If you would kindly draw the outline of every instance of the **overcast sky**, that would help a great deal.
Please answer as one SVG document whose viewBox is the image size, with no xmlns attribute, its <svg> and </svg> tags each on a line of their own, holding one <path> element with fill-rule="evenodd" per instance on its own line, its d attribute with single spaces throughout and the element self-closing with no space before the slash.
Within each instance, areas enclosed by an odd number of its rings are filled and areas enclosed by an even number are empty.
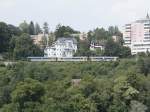
<svg viewBox="0 0 150 112">
<path fill-rule="evenodd" d="M 83 31 L 87 31 L 91 29 L 93 29 L 97 27 L 102 27 L 106 28 L 111 25 L 116 25 L 120 27 L 120 28 L 126 23 L 133 21 L 133 20 L 145 17 L 147 12 L 149 11 L 150 13 L 150 0 L 0 0 L 0 21 L 3 21 L 12 24 L 17 25 L 20 23 L 25 20 L 29 23 L 32 19 L 34 22 L 38 22 L 40 25 L 44 22 L 47 21 L 49 24 L 51 30 L 54 30 L 57 24 L 60 23 L 64 25 L 69 25 L 75 29 L 78 30 Z"/>
</svg>

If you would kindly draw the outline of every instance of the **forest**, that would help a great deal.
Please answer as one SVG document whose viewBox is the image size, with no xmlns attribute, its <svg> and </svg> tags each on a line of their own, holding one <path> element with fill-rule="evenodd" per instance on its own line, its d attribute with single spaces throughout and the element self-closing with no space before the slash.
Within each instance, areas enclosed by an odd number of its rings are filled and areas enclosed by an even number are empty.
<svg viewBox="0 0 150 112">
<path fill-rule="evenodd" d="M 1 61 L 0 66 L 0 112 L 150 112 L 150 60 L 149 56 L 139 56 L 135 59 L 122 59 L 115 62 L 58 62 L 27 62 L 19 61 L 14 64 L 5 66 Z"/>
</svg>

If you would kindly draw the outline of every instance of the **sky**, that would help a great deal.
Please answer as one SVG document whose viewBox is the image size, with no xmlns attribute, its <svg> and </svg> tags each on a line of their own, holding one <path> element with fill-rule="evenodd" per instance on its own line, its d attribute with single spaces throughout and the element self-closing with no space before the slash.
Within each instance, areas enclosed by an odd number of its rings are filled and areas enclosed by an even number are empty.
<svg viewBox="0 0 150 112">
<path fill-rule="evenodd" d="M 0 21 L 19 26 L 18 25 L 25 20 L 29 23 L 31 20 L 35 22 L 38 22 L 42 27 L 42 25 L 45 21 L 48 22 L 51 31 L 55 30 L 57 24 L 68 25 L 75 29 L 76 30 L 78 30 L 82 32 L 86 32 L 90 30 L 92 30 L 97 27 L 101 27 L 108 28 L 108 26 L 119 26 L 119 28 L 122 28 L 124 24 L 129 23 L 135 20 L 140 18 L 144 18 L 149 11 L 150 14 L 150 0 L 0 0 Z"/>
</svg>

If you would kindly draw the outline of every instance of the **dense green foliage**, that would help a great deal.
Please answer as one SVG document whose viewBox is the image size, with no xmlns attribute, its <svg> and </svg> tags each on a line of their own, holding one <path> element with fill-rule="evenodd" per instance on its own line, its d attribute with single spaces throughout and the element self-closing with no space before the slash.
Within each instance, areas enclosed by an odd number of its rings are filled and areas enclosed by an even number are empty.
<svg viewBox="0 0 150 112">
<path fill-rule="evenodd" d="M 24 22 L 20 23 L 19 27 L 22 32 L 25 33 L 32 35 L 36 35 L 34 34 L 38 35 L 36 34 L 42 33 L 42 31 L 39 24 L 37 22 L 34 26 L 34 22 L 32 20 L 29 25 L 25 20 Z M 44 23 L 44 25 L 45 25 L 45 24 Z"/>
<path fill-rule="evenodd" d="M 61 24 L 57 25 L 55 33 L 56 38 L 65 37 L 70 37 L 71 34 L 79 33 L 80 32 L 76 31 L 69 26 L 59 25 Z"/>
<path fill-rule="evenodd" d="M 20 29 L 23 33 L 27 33 L 28 35 L 29 31 L 29 24 L 25 21 L 21 23 L 20 23 L 19 27 Z"/>
<path fill-rule="evenodd" d="M 47 22 L 44 22 L 43 27 L 44 31 L 42 31 L 46 34 L 50 33 L 49 32 L 49 26 Z"/>
<path fill-rule="evenodd" d="M 20 33 L 20 32 L 19 28 L 16 27 L 12 25 L 7 25 L 6 23 L 2 22 L 0 22 L 0 53 L 7 52 L 9 49 L 9 42 L 12 36 L 15 35 L 19 35 Z"/>
<path fill-rule="evenodd" d="M 123 60 L 115 62 L 64 62 L 60 63 L 54 62 L 42 62 L 38 63 L 26 62 L 19 62 L 16 64 L 5 67 L 5 66 L 1 64 L 0 71 L 0 112 L 150 112 L 150 77 L 149 75 L 150 71 L 149 65 L 146 64 L 145 58 L 138 58 L 138 60 Z M 81 79 L 81 81 L 76 84 L 72 81 L 76 79 Z M 147 75 L 144 75 L 146 70 L 148 69 Z M 150 60 L 148 56 L 146 60 Z M 143 69 L 143 64 L 146 69 Z M 141 60 L 143 60 L 141 64 Z"/>
<path fill-rule="evenodd" d="M 42 33 L 42 31 L 39 24 L 37 22 L 35 25 L 35 35 L 37 35 L 41 33 Z"/>
<path fill-rule="evenodd" d="M 31 20 L 29 27 L 29 34 L 31 35 L 35 35 L 35 29 L 34 24 Z"/>
<path fill-rule="evenodd" d="M 37 23 L 36 26 L 34 29 L 34 24 L 31 20 L 31 22 L 29 26 L 24 20 L 23 24 L 22 22 L 19 27 L 14 27 L 16 26 L 11 25 L 1 22 L 0 23 L 0 54 L 2 54 L 5 59 L 26 59 L 26 57 L 31 56 L 43 56 L 43 50 L 38 47 L 40 46 L 34 45 L 33 41 L 30 36 L 31 35 L 33 35 L 38 32 L 40 32 L 40 28 Z M 35 30 L 35 29 L 36 27 L 36 33 Z"/>
<path fill-rule="evenodd" d="M 10 53 L 9 51 L 10 55 L 10 60 L 12 56 L 13 59 L 24 59 L 29 56 L 42 56 L 43 52 L 38 46 L 34 45 L 32 40 L 30 36 L 31 35 L 25 34 L 20 35 L 22 36 L 16 37 L 18 36 L 12 37 L 12 38 L 10 42 Z"/>
<path fill-rule="evenodd" d="M 117 56 L 121 58 L 122 57 L 127 57 L 131 56 L 131 52 L 130 48 L 123 46 L 119 43 L 118 42 L 114 42 L 112 39 L 108 39 L 106 43 L 105 48 L 104 55 L 107 56 Z"/>
<path fill-rule="evenodd" d="M 129 47 L 125 47 L 123 46 L 124 40 L 123 42 L 122 34 L 119 30 L 118 27 L 114 26 L 116 27 L 111 26 L 107 29 L 109 30 L 105 30 L 104 28 L 97 28 L 92 31 L 89 31 L 88 33 L 88 37 L 87 39 L 83 41 L 79 41 L 78 44 L 78 53 L 77 51 L 76 55 L 81 56 L 117 56 L 121 58 L 126 58 L 131 56 L 131 51 Z M 95 51 L 91 51 L 90 49 L 90 45 L 93 40 L 96 43 L 100 43 L 98 44 L 104 46 L 104 50 L 96 49 Z M 115 42 L 113 38 L 111 37 L 116 36 L 117 36 L 117 38 Z"/>
</svg>

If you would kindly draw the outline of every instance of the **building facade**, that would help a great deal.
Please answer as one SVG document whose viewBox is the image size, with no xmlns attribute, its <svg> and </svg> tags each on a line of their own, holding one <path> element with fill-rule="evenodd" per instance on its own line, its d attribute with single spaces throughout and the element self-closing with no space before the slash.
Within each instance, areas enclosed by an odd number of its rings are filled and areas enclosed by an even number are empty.
<svg viewBox="0 0 150 112">
<path fill-rule="evenodd" d="M 49 46 L 45 48 L 44 53 L 45 53 L 45 57 L 55 57 L 59 58 L 64 57 L 73 57 L 73 56 L 77 51 L 77 42 L 75 38 L 71 38 L 67 37 L 69 38 L 58 38 L 58 40 L 51 45 L 53 46 Z"/>
<path fill-rule="evenodd" d="M 141 19 L 136 21 L 129 24 L 126 24 L 124 28 L 123 36 L 124 42 L 124 46 L 127 46 L 131 48 L 131 52 L 133 56 L 134 55 L 141 52 L 145 52 L 145 54 L 148 50 L 150 53 L 150 19 L 148 14 L 147 17 L 145 19 Z"/>
</svg>

